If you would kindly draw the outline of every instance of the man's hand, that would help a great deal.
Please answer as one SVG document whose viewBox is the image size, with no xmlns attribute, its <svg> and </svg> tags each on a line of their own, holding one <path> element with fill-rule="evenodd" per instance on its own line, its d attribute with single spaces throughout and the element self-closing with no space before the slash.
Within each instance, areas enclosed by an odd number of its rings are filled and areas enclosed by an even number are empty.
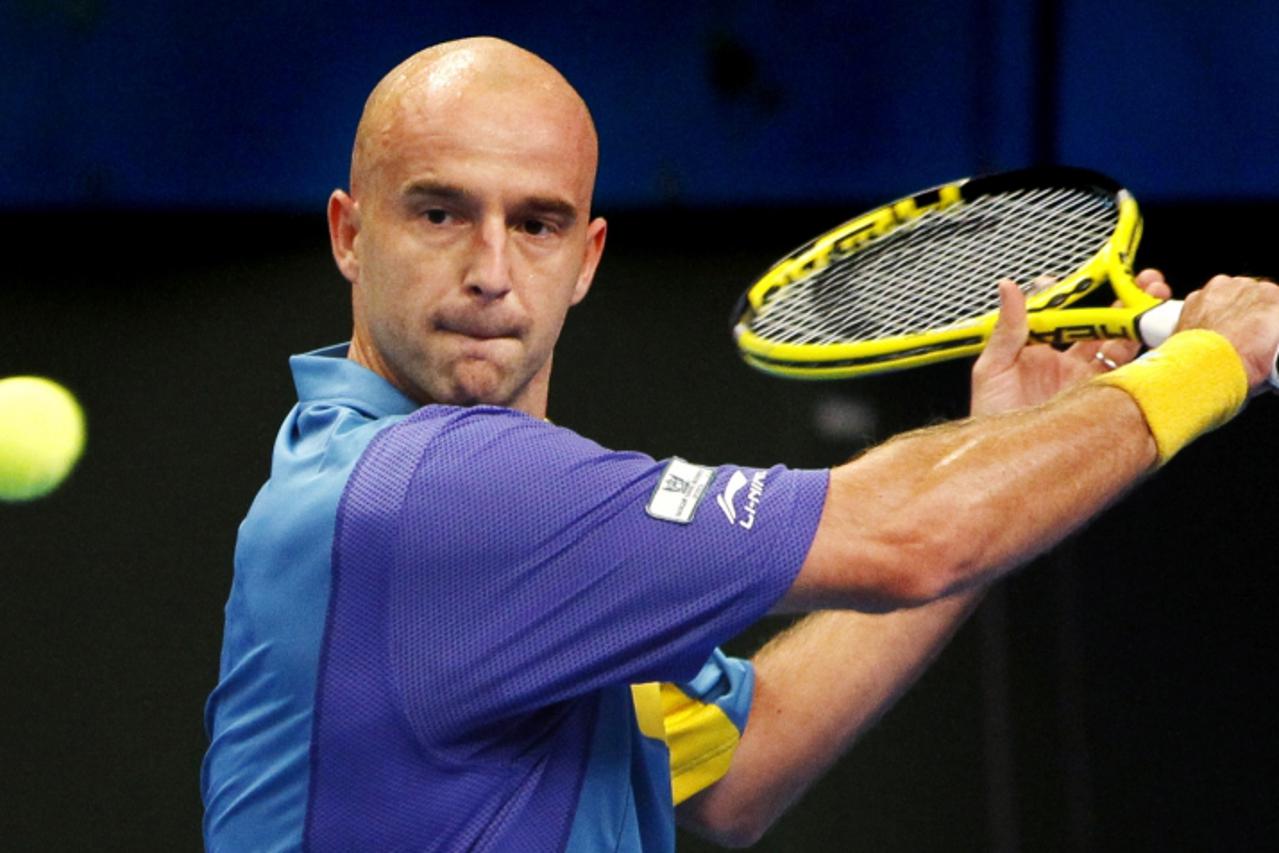
<svg viewBox="0 0 1279 853">
<path fill-rule="evenodd" d="M 1029 344 L 1024 294 L 1012 281 L 1000 282 L 1000 315 L 989 342 L 973 367 L 971 409 L 973 415 L 992 414 L 1035 405 L 1046 401 L 1065 389 L 1112 368 L 1097 357 L 1098 352 L 1114 364 L 1124 364 L 1136 356 L 1140 349 L 1139 342 L 1122 340 L 1080 342 L 1061 352 L 1047 345 Z M 1154 296 L 1166 300 L 1172 291 L 1158 270 L 1147 269 L 1135 278 L 1142 289 Z"/>
<path fill-rule="evenodd" d="M 1177 329 L 1206 328 L 1217 332 L 1228 339 L 1240 355 L 1247 373 L 1250 388 L 1254 391 L 1263 390 L 1273 368 L 1276 349 L 1279 344 L 1279 287 L 1272 282 L 1252 278 L 1217 275 L 1204 286 L 1187 297 Z"/>
</svg>

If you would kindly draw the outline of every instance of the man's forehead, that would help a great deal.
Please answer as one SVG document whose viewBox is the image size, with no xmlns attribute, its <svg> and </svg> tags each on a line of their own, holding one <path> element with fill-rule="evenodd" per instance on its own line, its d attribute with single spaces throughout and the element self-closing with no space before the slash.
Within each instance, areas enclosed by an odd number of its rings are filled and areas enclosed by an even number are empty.
<svg viewBox="0 0 1279 853">
<path fill-rule="evenodd" d="M 397 117 L 385 135 L 374 166 L 393 185 L 405 186 L 426 176 L 461 183 L 488 178 L 539 193 L 565 195 L 583 206 L 589 198 L 594 178 L 593 140 L 571 125 L 571 119 L 514 97 L 472 97 L 405 111 Z"/>
</svg>

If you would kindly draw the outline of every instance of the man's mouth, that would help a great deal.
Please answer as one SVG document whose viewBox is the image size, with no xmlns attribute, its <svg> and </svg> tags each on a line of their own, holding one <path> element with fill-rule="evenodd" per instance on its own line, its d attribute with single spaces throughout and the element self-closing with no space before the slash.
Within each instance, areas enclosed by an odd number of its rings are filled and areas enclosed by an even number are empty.
<svg viewBox="0 0 1279 853">
<path fill-rule="evenodd" d="M 478 317 L 446 317 L 437 319 L 435 326 L 437 330 L 481 341 L 521 337 L 523 327 L 509 318 L 480 316 Z"/>
<path fill-rule="evenodd" d="M 484 328 L 464 327 L 458 328 L 445 326 L 441 327 L 441 331 L 480 341 L 500 340 L 516 337 L 513 333 L 502 330 Z"/>
</svg>

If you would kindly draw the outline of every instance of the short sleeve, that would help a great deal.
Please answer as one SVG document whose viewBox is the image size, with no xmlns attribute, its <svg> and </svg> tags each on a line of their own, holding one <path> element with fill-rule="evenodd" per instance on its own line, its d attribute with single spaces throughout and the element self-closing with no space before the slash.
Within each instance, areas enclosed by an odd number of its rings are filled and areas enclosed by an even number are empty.
<svg viewBox="0 0 1279 853">
<path fill-rule="evenodd" d="M 680 683 L 662 683 L 659 688 L 664 740 L 669 750 L 671 783 L 673 800 L 677 805 L 716 782 L 728 772 L 734 754 L 746 725 L 754 689 L 754 670 L 750 662 L 726 655 L 717 649 L 692 680 Z"/>
<path fill-rule="evenodd" d="M 379 435 L 356 467 L 339 512 L 338 560 L 347 575 L 375 574 L 385 586 L 388 634 L 396 686 L 418 736 L 436 740 L 483 729 L 610 685 L 694 679 L 716 647 L 762 616 L 788 590 L 811 544 L 825 496 L 827 472 L 697 465 L 608 450 L 570 431 L 505 409 L 429 407 Z"/>
</svg>

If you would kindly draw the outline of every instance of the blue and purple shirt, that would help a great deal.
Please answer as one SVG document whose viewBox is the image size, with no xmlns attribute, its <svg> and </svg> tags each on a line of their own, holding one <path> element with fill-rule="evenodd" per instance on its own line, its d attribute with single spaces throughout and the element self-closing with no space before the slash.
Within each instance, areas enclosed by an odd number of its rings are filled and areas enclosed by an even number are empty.
<svg viewBox="0 0 1279 853">
<path fill-rule="evenodd" d="M 291 359 L 299 400 L 277 436 L 270 477 L 240 528 L 218 683 L 205 712 L 211 743 L 202 768 L 206 844 L 210 850 L 673 850 L 673 805 L 724 775 L 749 709 L 754 677 L 748 663 L 724 656 L 716 647 L 763 615 L 791 585 L 814 535 L 827 485 L 827 472 L 704 466 L 608 450 L 563 428 L 502 407 L 417 406 L 380 377 L 345 358 L 344 345 Z"/>
</svg>

